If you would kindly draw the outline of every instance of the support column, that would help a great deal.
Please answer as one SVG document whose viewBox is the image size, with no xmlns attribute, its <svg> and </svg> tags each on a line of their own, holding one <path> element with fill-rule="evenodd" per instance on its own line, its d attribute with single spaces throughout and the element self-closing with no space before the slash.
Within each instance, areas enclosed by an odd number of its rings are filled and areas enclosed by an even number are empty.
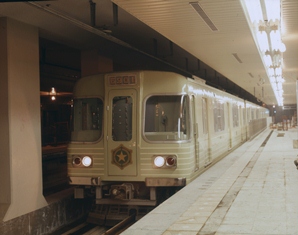
<svg viewBox="0 0 298 235">
<path fill-rule="evenodd" d="M 0 218 L 7 221 L 48 205 L 42 194 L 42 168 L 41 145 L 40 107 L 39 62 L 39 37 L 37 28 L 8 18 L 0 18 L 0 104 L 1 108 L 0 119 L 0 207 Z"/>
<path fill-rule="evenodd" d="M 98 74 L 101 73 L 112 72 L 113 70 L 113 64 L 112 60 L 102 56 L 98 55 L 97 51 L 82 51 L 81 54 L 81 77 Z"/>
<path fill-rule="evenodd" d="M 10 171 L 9 144 L 9 131 L 8 124 L 9 126 L 8 109 L 8 82 L 7 78 L 8 74 L 7 67 L 7 49 L 6 51 L 7 39 L 5 31 L 6 26 L 6 22 L 3 22 L 4 20 L 0 18 L 0 105 L 1 109 L 0 116 L 0 173 L 0 219 L 2 220 L 11 202 L 11 198 Z"/>
</svg>

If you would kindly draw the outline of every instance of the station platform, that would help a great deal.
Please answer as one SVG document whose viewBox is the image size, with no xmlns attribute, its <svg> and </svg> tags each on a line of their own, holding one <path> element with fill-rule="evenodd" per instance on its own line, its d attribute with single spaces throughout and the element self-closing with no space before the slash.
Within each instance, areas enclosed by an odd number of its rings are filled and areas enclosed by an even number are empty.
<svg viewBox="0 0 298 235">
<path fill-rule="evenodd" d="M 298 137 L 298 128 L 292 128 L 285 131 L 267 129 L 252 140 L 245 143 L 202 174 L 195 180 L 185 187 L 122 233 L 124 235 L 193 235 L 197 234 L 214 235 L 293 235 L 298 234 L 298 211 L 297 207 L 298 189 L 298 172 L 293 162 L 297 157 L 298 150 L 296 145 Z"/>
</svg>

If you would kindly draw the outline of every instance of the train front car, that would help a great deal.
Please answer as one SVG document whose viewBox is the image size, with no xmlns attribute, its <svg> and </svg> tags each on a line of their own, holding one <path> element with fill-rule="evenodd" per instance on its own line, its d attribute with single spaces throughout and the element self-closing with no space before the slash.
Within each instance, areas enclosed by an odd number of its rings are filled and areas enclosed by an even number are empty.
<svg viewBox="0 0 298 235">
<path fill-rule="evenodd" d="M 185 185 L 187 177 L 194 171 L 194 158 L 188 157 L 194 155 L 194 149 L 191 134 L 189 99 L 185 77 L 172 73 L 143 71 L 145 72 L 136 72 L 113 73 L 102 76 L 93 76 L 81 79 L 76 86 L 74 92 L 73 122 L 72 139 L 68 149 L 68 173 L 71 184 L 79 186 L 75 188 L 75 198 L 83 198 L 87 190 L 94 192 L 97 204 L 155 206 L 158 200 L 157 191 L 167 189 L 159 195 L 163 195 Z"/>
</svg>

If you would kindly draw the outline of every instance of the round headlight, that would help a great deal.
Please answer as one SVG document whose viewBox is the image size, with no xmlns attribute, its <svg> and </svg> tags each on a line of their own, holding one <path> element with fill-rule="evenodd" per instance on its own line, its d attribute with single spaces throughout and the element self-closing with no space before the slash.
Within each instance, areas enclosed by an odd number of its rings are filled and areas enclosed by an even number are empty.
<svg viewBox="0 0 298 235">
<path fill-rule="evenodd" d="M 82 164 L 86 167 L 88 167 L 92 164 L 92 160 L 91 157 L 87 156 L 84 156 L 82 160 Z"/>
<path fill-rule="evenodd" d="M 159 156 L 155 157 L 154 161 L 154 165 L 157 167 L 162 167 L 165 163 L 165 159 L 163 157 Z"/>
</svg>

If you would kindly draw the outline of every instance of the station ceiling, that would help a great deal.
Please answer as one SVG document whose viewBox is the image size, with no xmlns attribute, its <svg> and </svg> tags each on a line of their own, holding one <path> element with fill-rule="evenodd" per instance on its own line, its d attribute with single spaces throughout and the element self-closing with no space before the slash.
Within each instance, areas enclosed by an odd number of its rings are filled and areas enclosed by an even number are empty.
<svg viewBox="0 0 298 235">
<path fill-rule="evenodd" d="M 101 54 L 111 58 L 119 65 L 119 69 L 134 69 L 138 66 L 143 69 L 160 69 L 171 70 L 188 75 L 194 74 L 205 79 L 221 88 L 228 90 L 238 89 L 227 84 L 231 81 L 260 101 L 268 105 L 276 105 L 276 100 L 256 45 L 239 0 L 201 0 L 197 1 L 218 30 L 212 30 L 202 19 L 192 7 L 189 0 L 72 0 L 58 0 L 60 1 L 9 2 L 1 1 L 0 6 L 0 16 L 12 18 L 38 27 L 42 38 L 66 45 L 77 50 L 96 50 Z M 282 38 L 287 49 L 283 54 L 284 63 L 283 74 L 285 81 L 283 85 L 284 93 L 284 105 L 296 104 L 296 82 L 298 78 L 298 0 L 282 0 L 282 21 L 283 33 Z M 135 68 L 129 61 L 136 63 Z"/>
</svg>

